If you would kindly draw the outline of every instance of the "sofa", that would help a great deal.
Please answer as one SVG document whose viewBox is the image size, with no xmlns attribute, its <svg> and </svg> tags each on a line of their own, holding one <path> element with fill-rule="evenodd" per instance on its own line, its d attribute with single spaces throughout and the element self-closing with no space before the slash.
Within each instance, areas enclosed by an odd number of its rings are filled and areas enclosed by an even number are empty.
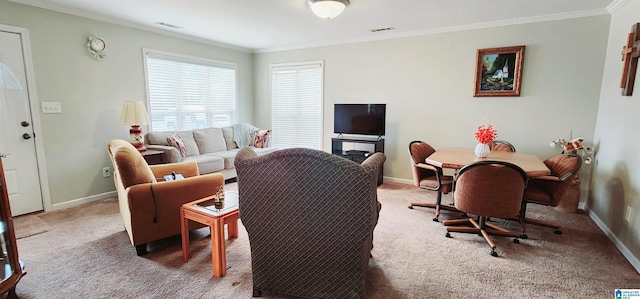
<svg viewBox="0 0 640 299">
<path fill-rule="evenodd" d="M 168 163 L 174 163 L 192 161 L 197 163 L 200 174 L 221 173 L 227 181 L 237 177 L 234 165 L 235 155 L 242 146 L 250 146 L 259 156 L 279 149 L 270 145 L 271 130 L 261 130 L 248 123 L 239 123 L 224 127 L 212 127 L 187 131 L 151 132 L 146 134 L 144 138 L 147 149 L 159 150 L 164 151 L 163 162 Z M 177 138 L 183 142 L 182 150 L 180 144 L 170 143 L 170 137 Z"/>
<path fill-rule="evenodd" d="M 216 194 L 218 187 L 225 185 L 223 175 L 216 173 L 204 175 L 199 175 L 197 164 L 193 162 L 174 163 L 149 166 L 140 153 L 129 141 L 118 139 L 108 141 L 107 147 L 108 153 L 114 169 L 113 176 L 118 198 L 119 211 L 126 231 L 138 255 L 144 255 L 147 251 L 147 243 L 180 234 L 181 230 L 180 213 L 180 207 L 184 204 L 199 199 Z M 180 173 L 185 177 L 181 180 L 164 181 L 162 176 L 169 175 L 174 171 Z M 189 225 L 189 231 L 205 226 L 192 221 Z"/>
<path fill-rule="evenodd" d="M 259 156 L 249 147 L 244 147 L 237 153 L 236 162 L 239 197 L 239 212 L 250 241 L 253 289 L 253 297 L 261 296 L 263 291 L 272 295 L 283 295 L 307 298 L 364 298 L 365 281 L 368 268 L 374 230 L 381 206 L 377 199 L 377 182 L 378 170 L 386 159 L 382 153 L 375 153 L 360 164 L 326 152 L 304 148 L 290 148 Z"/>
</svg>

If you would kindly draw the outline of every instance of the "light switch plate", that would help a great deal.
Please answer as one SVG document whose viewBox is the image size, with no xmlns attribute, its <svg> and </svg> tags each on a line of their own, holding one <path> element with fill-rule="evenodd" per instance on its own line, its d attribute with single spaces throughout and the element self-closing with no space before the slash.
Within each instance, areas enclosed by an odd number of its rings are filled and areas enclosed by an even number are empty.
<svg viewBox="0 0 640 299">
<path fill-rule="evenodd" d="M 53 113 L 60 114 L 61 112 L 61 103 L 59 102 L 42 102 L 41 105 L 42 113 Z"/>
</svg>

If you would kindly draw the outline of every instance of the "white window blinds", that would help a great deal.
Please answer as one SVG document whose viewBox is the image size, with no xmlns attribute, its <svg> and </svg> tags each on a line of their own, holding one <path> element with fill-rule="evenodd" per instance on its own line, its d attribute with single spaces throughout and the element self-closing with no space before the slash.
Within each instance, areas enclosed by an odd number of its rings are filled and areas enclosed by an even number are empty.
<svg viewBox="0 0 640 299">
<path fill-rule="evenodd" d="M 168 54 L 145 51 L 150 116 L 151 122 L 149 131 L 181 131 L 199 128 L 228 126 L 236 121 L 236 68 L 234 64 Z"/>
<path fill-rule="evenodd" d="M 322 136 L 323 62 L 309 62 L 297 64 L 271 65 L 271 92 L 272 114 L 272 142 L 273 146 L 290 147 L 302 147 L 322 150 Z"/>
</svg>

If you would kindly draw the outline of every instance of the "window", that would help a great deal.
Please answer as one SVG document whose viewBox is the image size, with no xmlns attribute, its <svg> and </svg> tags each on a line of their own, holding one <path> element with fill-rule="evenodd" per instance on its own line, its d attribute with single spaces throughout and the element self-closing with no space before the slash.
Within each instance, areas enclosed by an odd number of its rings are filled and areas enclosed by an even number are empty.
<svg viewBox="0 0 640 299">
<path fill-rule="evenodd" d="M 235 64 L 177 55 L 155 51 L 145 50 L 149 111 L 151 124 L 150 131 L 184 131 L 198 128 L 227 126 L 236 122 L 236 68 Z"/>
<path fill-rule="evenodd" d="M 290 147 L 303 147 L 322 150 L 322 117 L 323 62 L 306 62 L 305 63 L 293 64 L 271 65 L 271 72 L 272 133 L 272 142 L 273 146 Z"/>
</svg>

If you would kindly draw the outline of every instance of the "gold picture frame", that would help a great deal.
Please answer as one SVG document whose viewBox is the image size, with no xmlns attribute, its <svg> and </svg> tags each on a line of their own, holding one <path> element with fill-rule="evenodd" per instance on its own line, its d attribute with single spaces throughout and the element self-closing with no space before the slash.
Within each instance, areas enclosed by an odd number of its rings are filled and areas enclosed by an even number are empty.
<svg viewBox="0 0 640 299">
<path fill-rule="evenodd" d="M 474 86 L 474 97 L 516 96 L 520 97 L 525 46 L 517 46 L 494 48 L 478 49 L 476 59 L 476 72 Z"/>
</svg>

